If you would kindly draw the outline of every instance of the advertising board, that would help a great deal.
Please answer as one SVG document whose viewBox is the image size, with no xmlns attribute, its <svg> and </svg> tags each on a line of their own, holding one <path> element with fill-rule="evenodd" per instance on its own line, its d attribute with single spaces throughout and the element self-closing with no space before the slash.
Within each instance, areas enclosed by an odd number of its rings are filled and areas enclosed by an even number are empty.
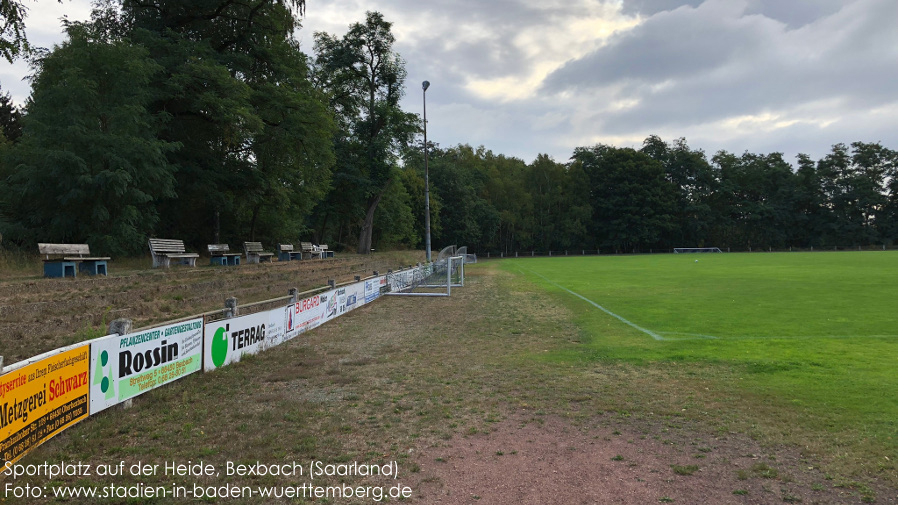
<svg viewBox="0 0 898 505">
<path fill-rule="evenodd" d="M 4 462 L 15 462 L 32 449 L 88 416 L 89 410 L 89 345 L 81 345 L 55 354 L 0 376 L 0 456 Z"/>
<path fill-rule="evenodd" d="M 285 339 L 285 309 L 281 308 L 223 320 L 205 324 L 204 333 L 204 371 L 211 371 L 238 361 L 244 354 L 255 354 L 269 348 L 281 344 Z"/>
<path fill-rule="evenodd" d="M 90 415 L 94 414 L 130 398 L 200 370 L 202 365 L 202 340 L 203 322 L 202 317 L 177 323 L 120 336 L 114 335 L 91 342 Z"/>
</svg>

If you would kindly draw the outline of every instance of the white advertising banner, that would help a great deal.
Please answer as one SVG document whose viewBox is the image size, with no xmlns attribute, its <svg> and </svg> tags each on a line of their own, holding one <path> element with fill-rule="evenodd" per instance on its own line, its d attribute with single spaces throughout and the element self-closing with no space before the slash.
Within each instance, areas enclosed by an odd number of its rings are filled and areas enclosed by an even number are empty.
<svg viewBox="0 0 898 505">
<path fill-rule="evenodd" d="M 150 390 L 200 370 L 202 357 L 203 320 L 199 318 L 120 336 L 112 336 L 90 342 L 90 411 L 91 415 Z"/>
<path fill-rule="evenodd" d="M 264 350 L 282 343 L 285 339 L 285 313 L 283 307 L 278 309 L 227 319 L 206 324 L 204 335 L 204 371 L 212 371 L 226 365 L 239 361 L 244 354 L 255 354 Z"/>
<path fill-rule="evenodd" d="M 285 309 L 286 321 L 286 338 L 289 340 L 304 332 L 316 327 L 324 320 L 327 296 L 322 301 L 322 295 L 318 294 L 298 301 L 294 304 L 288 305 Z"/>
<path fill-rule="evenodd" d="M 359 282 L 346 286 L 345 301 L 345 311 L 350 311 L 365 304 L 365 299 L 364 282 Z"/>
<path fill-rule="evenodd" d="M 381 288 L 386 286 L 387 284 L 386 276 L 380 276 L 364 281 L 364 299 L 365 303 L 370 303 L 379 297 L 381 293 Z"/>
</svg>

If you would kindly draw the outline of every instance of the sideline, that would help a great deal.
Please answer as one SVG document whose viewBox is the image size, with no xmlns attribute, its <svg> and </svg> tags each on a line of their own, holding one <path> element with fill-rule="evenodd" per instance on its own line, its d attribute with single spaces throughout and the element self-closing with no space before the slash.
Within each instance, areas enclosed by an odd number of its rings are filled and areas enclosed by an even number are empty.
<svg viewBox="0 0 898 505">
<path fill-rule="evenodd" d="M 711 340 L 720 340 L 721 337 L 701 334 L 674 332 L 655 332 L 642 327 L 611 311 L 584 296 L 554 282 L 537 272 L 514 265 L 520 272 L 533 274 L 546 282 L 575 296 L 613 317 L 637 330 L 650 336 L 657 341 Z M 862 336 L 850 335 L 790 336 L 752 336 L 748 335 L 724 337 L 723 340 L 788 340 L 825 338 L 834 339 L 856 339 L 860 338 L 889 339 L 898 337 L 894 334 L 882 334 L 880 335 L 866 335 Z M 669 338 L 678 335 L 683 337 L 679 338 Z"/>
<path fill-rule="evenodd" d="M 665 341 L 670 340 L 650 330 L 644 328 L 632 322 L 621 316 L 614 313 L 582 295 L 560 285 L 540 274 L 531 270 L 526 270 L 530 273 L 539 277 L 550 284 L 567 292 L 579 298 L 604 312 L 609 315 L 628 325 L 637 330 L 650 336 L 657 341 Z"/>
</svg>

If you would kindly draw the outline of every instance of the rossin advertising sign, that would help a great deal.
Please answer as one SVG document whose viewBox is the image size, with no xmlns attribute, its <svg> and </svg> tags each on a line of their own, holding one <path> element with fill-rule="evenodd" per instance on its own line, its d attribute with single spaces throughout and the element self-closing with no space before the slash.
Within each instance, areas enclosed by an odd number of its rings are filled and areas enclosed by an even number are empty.
<svg viewBox="0 0 898 505">
<path fill-rule="evenodd" d="M 205 328 L 204 349 L 204 371 L 212 371 L 226 365 L 239 361 L 243 354 L 255 354 L 283 342 L 285 329 L 285 311 L 283 307 L 273 310 L 224 320 L 206 324 Z"/>
<path fill-rule="evenodd" d="M 84 345 L 60 353 L 0 376 L 0 452 L 4 463 L 16 461 L 32 449 L 88 416 L 89 404 L 89 345 Z"/>
<path fill-rule="evenodd" d="M 91 390 L 90 413 L 94 414 L 123 401 L 200 370 L 202 358 L 202 336 L 203 320 L 200 318 L 120 336 L 115 335 L 91 342 Z"/>
</svg>

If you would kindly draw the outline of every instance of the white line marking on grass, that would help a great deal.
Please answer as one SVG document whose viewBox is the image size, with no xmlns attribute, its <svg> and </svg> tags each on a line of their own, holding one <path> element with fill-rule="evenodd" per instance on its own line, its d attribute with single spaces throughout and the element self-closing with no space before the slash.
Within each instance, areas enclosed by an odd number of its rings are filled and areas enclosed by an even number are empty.
<svg viewBox="0 0 898 505">
<path fill-rule="evenodd" d="M 609 315 L 634 328 L 650 336 L 657 341 L 665 341 L 666 339 L 660 335 L 650 330 L 644 328 L 630 321 L 623 317 L 612 312 L 593 301 L 587 298 L 582 295 L 560 285 L 550 280 L 537 272 L 529 271 L 533 274 L 541 278 L 550 284 L 563 290 L 585 301 Z"/>
<path fill-rule="evenodd" d="M 686 336 L 683 338 L 665 338 L 665 340 L 718 340 L 719 337 L 708 335 L 691 333 L 671 332 L 659 332 L 660 334 L 668 336 Z"/>
<path fill-rule="evenodd" d="M 644 328 L 614 313 L 582 295 L 556 283 L 535 271 L 518 267 L 522 272 L 526 271 L 541 278 L 548 283 L 577 297 L 635 329 L 648 335 L 657 341 L 709 340 L 754 340 L 767 339 L 776 340 L 819 339 L 827 338 L 832 339 L 851 339 L 862 338 L 889 339 L 898 337 L 898 335 L 827 335 L 805 336 L 736 336 L 720 337 L 691 333 L 669 332 L 654 332 Z M 675 336 L 682 336 L 680 339 Z"/>
</svg>

